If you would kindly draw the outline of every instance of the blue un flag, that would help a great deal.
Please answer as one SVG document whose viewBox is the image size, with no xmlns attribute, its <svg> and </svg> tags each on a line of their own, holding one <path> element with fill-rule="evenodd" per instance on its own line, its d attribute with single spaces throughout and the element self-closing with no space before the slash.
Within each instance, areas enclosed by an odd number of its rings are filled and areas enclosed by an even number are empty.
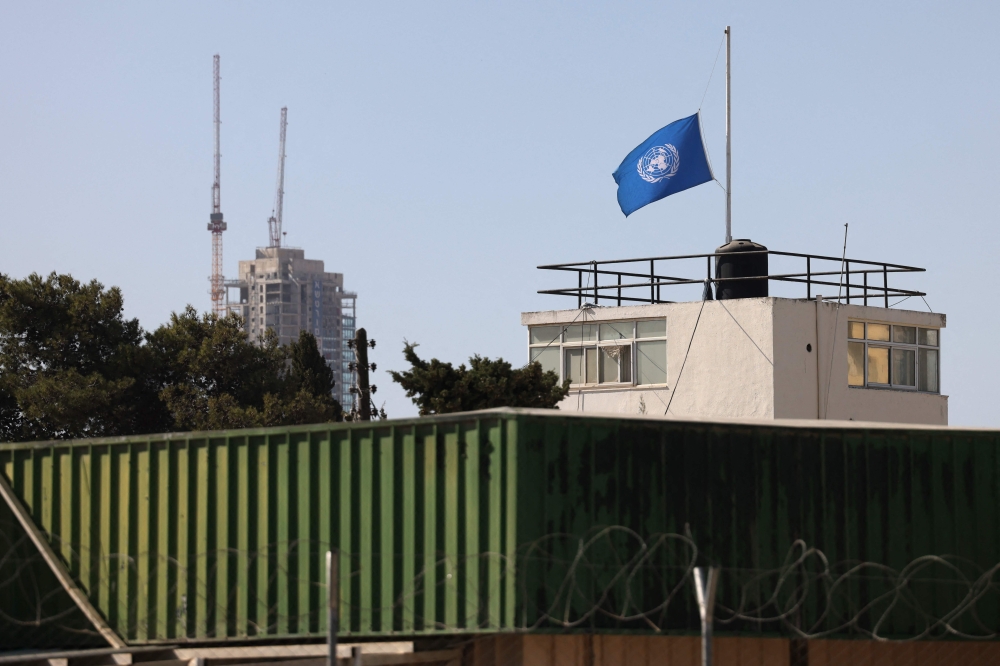
<svg viewBox="0 0 1000 666">
<path fill-rule="evenodd" d="M 630 152 L 612 176 L 618 185 L 617 199 L 623 213 L 627 216 L 642 207 L 670 195 L 713 180 L 713 175 L 707 159 L 701 134 L 699 114 L 691 116 L 674 122 L 659 130 Z"/>
</svg>

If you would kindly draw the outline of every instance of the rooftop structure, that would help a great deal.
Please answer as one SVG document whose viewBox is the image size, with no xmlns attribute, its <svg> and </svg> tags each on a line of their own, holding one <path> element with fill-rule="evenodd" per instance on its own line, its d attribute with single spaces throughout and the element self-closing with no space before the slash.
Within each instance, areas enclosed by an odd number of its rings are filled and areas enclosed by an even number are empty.
<svg viewBox="0 0 1000 666">
<path fill-rule="evenodd" d="M 240 302 L 229 306 L 244 317 L 246 329 L 251 340 L 258 340 L 268 328 L 277 334 L 281 345 L 286 345 L 297 339 L 301 330 L 309 331 L 315 336 L 323 356 L 334 371 L 336 382 L 336 396 L 347 411 L 353 406 L 350 389 L 355 382 L 350 363 L 354 356 L 348 352 L 347 341 L 354 338 L 357 294 L 345 291 L 343 274 L 326 272 L 323 260 L 306 259 L 303 249 L 284 247 L 257 248 L 255 260 L 239 261 L 239 279 L 230 285 L 239 288 Z"/>
<path fill-rule="evenodd" d="M 542 269 L 577 272 L 577 286 L 540 292 L 576 296 L 577 309 L 522 313 L 521 323 L 528 327 L 528 358 L 570 381 L 571 391 L 559 408 L 579 411 L 661 414 L 701 418 L 782 418 L 855 420 L 946 425 L 948 398 L 940 393 L 941 330 L 947 325 L 944 314 L 894 309 L 889 300 L 925 296 L 922 292 L 890 286 L 888 275 L 923 271 L 918 268 L 884 263 L 770 251 L 749 241 L 735 241 L 711 254 L 546 266 Z M 682 260 L 706 262 L 706 277 L 664 275 L 663 264 Z M 769 296 L 768 281 L 804 285 L 806 299 Z M 663 287 L 697 287 L 703 298 L 686 302 L 666 300 Z M 768 272 L 768 257 L 804 260 L 806 271 Z M 820 290 L 841 292 L 839 298 L 814 295 Z M 824 262 L 843 264 L 843 271 L 823 268 Z M 640 274 L 636 264 L 650 269 Z"/>
</svg>

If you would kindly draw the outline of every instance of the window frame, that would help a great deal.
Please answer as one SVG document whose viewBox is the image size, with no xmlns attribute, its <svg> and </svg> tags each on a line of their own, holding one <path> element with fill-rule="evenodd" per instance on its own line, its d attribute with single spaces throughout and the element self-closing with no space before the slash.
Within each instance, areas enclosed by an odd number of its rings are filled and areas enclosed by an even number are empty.
<svg viewBox="0 0 1000 666">
<path fill-rule="evenodd" d="M 597 356 L 596 382 L 572 383 L 571 387 L 581 389 L 637 387 L 637 362 L 636 343 L 650 341 L 667 341 L 668 335 L 637 339 L 636 335 L 638 322 L 662 320 L 666 323 L 666 317 L 646 317 L 639 319 L 578 322 L 560 324 L 540 324 L 527 327 L 528 349 L 528 359 L 531 363 L 533 353 L 539 350 L 555 346 L 559 351 L 558 373 L 561 383 L 568 379 L 566 351 L 570 349 L 594 349 Z M 602 350 L 611 347 L 627 347 L 627 363 L 623 366 L 619 355 L 618 368 L 618 376 L 612 381 L 605 381 L 603 375 Z M 596 327 L 595 340 L 566 341 L 567 328 L 578 325 L 590 325 Z M 560 332 L 556 339 L 549 342 L 532 343 L 532 328 L 560 327 Z M 601 339 L 601 326 L 614 324 L 620 328 L 624 325 L 630 328 L 631 337 L 621 338 Z M 668 385 L 664 384 L 644 384 L 641 386 L 653 388 Z M 622 380 L 626 369 L 628 374 L 628 379 Z M 585 350 L 583 356 L 585 366 L 587 353 Z M 584 368 L 584 377 L 586 380 L 586 366 Z"/>
<path fill-rule="evenodd" d="M 847 326 L 847 342 L 864 344 L 863 385 L 853 385 L 848 382 L 848 388 L 857 389 L 873 388 L 887 390 L 895 390 L 940 395 L 941 391 L 941 329 L 913 324 L 905 324 L 855 319 L 849 319 Z M 921 348 L 937 351 L 937 391 L 920 390 L 921 367 L 920 353 Z M 913 385 L 895 383 L 893 368 L 894 349 L 913 351 L 913 361 L 914 381 Z M 869 348 L 888 349 L 888 383 L 872 382 L 869 378 Z M 869 324 L 889 325 L 889 341 L 869 339 Z M 895 342 L 895 327 L 915 329 L 915 343 Z M 920 344 L 921 330 L 936 331 L 937 345 Z M 850 338 L 851 323 L 860 323 L 863 327 L 863 338 Z"/>
</svg>

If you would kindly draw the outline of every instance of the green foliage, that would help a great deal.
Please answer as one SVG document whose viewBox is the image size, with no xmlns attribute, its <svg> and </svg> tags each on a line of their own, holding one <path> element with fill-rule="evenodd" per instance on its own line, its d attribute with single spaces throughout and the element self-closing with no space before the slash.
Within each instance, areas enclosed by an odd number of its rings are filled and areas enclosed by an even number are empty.
<svg viewBox="0 0 1000 666">
<path fill-rule="evenodd" d="M 543 371 L 538 361 L 514 370 L 511 364 L 500 358 L 493 360 L 476 355 L 470 358 L 468 369 L 464 364 L 455 369 L 452 364 L 433 359 L 426 361 L 418 357 L 414 349 L 419 345 L 406 342 L 404 346 L 404 357 L 411 366 L 410 370 L 402 372 L 390 371 L 393 380 L 401 385 L 423 415 L 469 411 L 504 406 L 515 407 L 553 408 L 569 393 L 568 382 L 560 386 L 558 375 L 551 371 Z"/>
<path fill-rule="evenodd" d="M 12 280 L 0 274 L 0 439 L 13 440 L 110 435 L 133 430 L 147 408 L 149 398 L 134 378 L 142 363 L 138 353 L 143 334 L 137 321 L 122 318 L 122 295 L 117 288 L 106 290 L 95 280 L 85 285 L 67 275 L 53 274 L 44 278 L 34 274 L 23 280 Z"/>
<path fill-rule="evenodd" d="M 331 394 L 334 385 L 333 374 L 319 353 L 315 338 L 311 333 L 302 331 L 298 340 L 286 348 L 278 347 L 276 336 L 269 330 L 259 345 L 249 343 L 241 318 L 231 315 L 221 319 L 209 314 L 199 317 L 194 308 L 189 307 L 181 314 L 174 314 L 169 325 L 162 327 L 149 336 L 149 344 L 158 350 L 157 357 L 167 360 L 160 395 L 174 419 L 174 428 L 181 430 L 197 430 L 285 425 L 341 420 L 342 409 Z"/>
<path fill-rule="evenodd" d="M 45 278 L 35 275 L 16 281 L 0 274 L 0 441 L 122 435 L 181 430 L 269 426 L 341 420 L 342 408 L 332 396 L 334 375 L 321 356 L 314 337 L 305 331 L 289 347 L 279 347 L 272 332 L 259 344 L 250 343 L 239 316 L 198 315 L 190 306 L 153 332 L 144 334 L 137 321 L 123 319 L 122 296 L 117 287 L 106 290 L 96 280 L 84 285 L 67 275 L 52 274 Z"/>
</svg>

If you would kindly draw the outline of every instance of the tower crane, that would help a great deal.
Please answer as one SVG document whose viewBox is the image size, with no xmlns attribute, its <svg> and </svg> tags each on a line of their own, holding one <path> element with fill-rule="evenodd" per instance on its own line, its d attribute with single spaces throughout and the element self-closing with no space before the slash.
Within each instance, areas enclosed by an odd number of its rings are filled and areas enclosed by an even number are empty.
<svg viewBox="0 0 1000 666">
<path fill-rule="evenodd" d="M 269 231 L 269 247 L 280 247 L 282 231 L 283 191 L 287 116 L 287 107 L 283 107 L 281 111 L 279 141 L 279 155 L 277 185 L 275 204 L 272 214 L 268 221 Z"/>
<path fill-rule="evenodd" d="M 220 112 L 220 56 L 216 53 L 214 60 L 214 179 L 212 187 L 212 211 L 207 228 L 212 234 L 212 273 L 210 279 L 211 286 L 210 291 L 213 312 L 222 318 L 226 313 L 226 290 L 223 274 L 223 251 L 222 234 L 227 228 L 221 210 L 220 187 L 220 131 L 221 127 Z"/>
</svg>

